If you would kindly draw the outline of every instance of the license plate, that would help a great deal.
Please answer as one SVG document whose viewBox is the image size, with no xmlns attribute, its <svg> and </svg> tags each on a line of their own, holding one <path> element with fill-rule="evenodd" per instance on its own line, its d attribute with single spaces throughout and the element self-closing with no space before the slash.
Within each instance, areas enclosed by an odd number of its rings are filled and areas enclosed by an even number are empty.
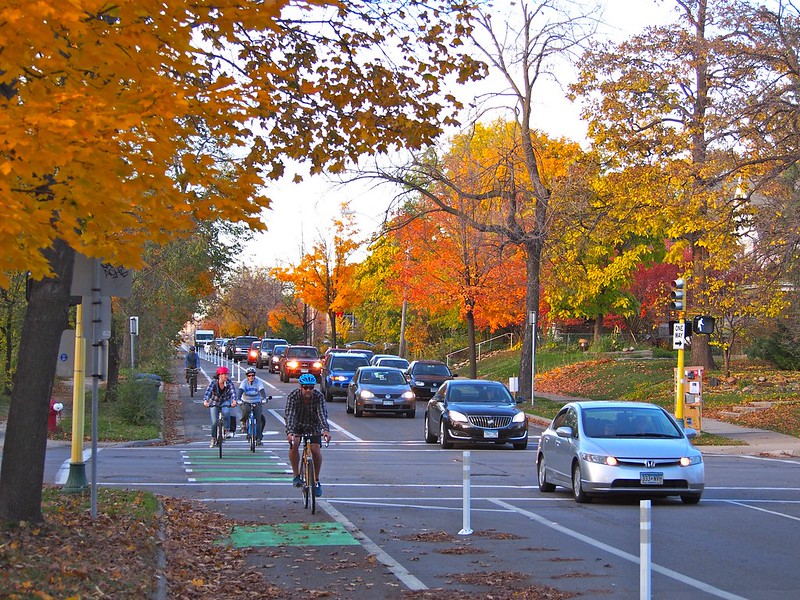
<svg viewBox="0 0 800 600">
<path fill-rule="evenodd" d="M 394 405 L 394 401 L 392 400 L 383 400 L 382 403 L 382 405 L 387 406 L 392 406 Z"/>
<path fill-rule="evenodd" d="M 484 438 L 487 438 L 494 439 L 498 438 L 498 431 L 496 430 L 485 430 L 484 433 Z"/>
<path fill-rule="evenodd" d="M 663 485 L 663 472 L 644 473 L 640 473 L 640 485 Z"/>
<path fill-rule="evenodd" d="M 301 373 L 307 373 L 310 371 L 307 369 L 301 369 Z"/>
</svg>

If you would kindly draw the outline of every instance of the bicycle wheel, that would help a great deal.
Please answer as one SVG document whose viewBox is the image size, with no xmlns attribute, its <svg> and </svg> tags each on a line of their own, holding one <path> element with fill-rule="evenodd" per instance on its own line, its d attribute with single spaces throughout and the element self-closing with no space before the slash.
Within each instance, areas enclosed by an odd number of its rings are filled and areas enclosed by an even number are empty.
<svg viewBox="0 0 800 600">
<path fill-rule="evenodd" d="M 220 416 L 217 422 L 217 442 L 219 457 L 221 460 L 222 456 L 222 450 L 223 442 L 225 437 L 224 424 L 224 419 Z M 220 415 L 222 415 L 221 410 Z"/>
<path fill-rule="evenodd" d="M 197 376 L 195 375 L 190 377 L 190 396 L 193 397 L 197 388 Z"/>
<path fill-rule="evenodd" d="M 255 409 L 251 408 L 250 417 L 249 415 L 247 428 L 250 447 L 251 452 L 255 453 L 256 443 L 256 427 L 254 415 L 254 410 Z"/>
<path fill-rule="evenodd" d="M 306 460 L 304 456 L 303 463 L 300 468 L 301 488 L 303 496 L 304 508 L 308 508 L 309 504 L 310 494 L 311 490 L 308 484 L 306 462 Z"/>
<path fill-rule="evenodd" d="M 313 457 L 310 454 L 306 462 L 307 478 L 310 500 L 311 498 L 311 513 L 315 515 L 316 505 L 316 496 L 315 489 L 316 483 L 314 465 Z"/>
</svg>

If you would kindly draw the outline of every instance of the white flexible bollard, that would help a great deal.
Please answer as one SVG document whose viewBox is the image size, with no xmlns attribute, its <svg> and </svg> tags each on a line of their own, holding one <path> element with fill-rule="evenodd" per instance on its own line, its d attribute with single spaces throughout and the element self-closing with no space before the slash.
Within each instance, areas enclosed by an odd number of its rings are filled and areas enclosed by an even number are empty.
<svg viewBox="0 0 800 600">
<path fill-rule="evenodd" d="M 473 533 L 470 522 L 471 502 L 470 477 L 470 451 L 463 451 L 463 480 L 462 484 L 463 492 L 463 505 L 462 528 L 458 535 L 469 535 Z"/>
<path fill-rule="evenodd" d="M 651 500 L 640 500 L 640 600 L 649 600 L 651 597 L 651 552 L 652 548 L 651 543 Z"/>
</svg>

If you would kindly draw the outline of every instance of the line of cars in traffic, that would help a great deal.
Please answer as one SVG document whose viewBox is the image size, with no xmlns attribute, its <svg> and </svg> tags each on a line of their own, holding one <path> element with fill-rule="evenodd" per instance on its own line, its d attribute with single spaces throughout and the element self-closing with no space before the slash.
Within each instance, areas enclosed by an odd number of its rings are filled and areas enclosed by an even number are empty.
<svg viewBox="0 0 800 600">
<path fill-rule="evenodd" d="M 331 348 L 321 356 L 316 347 L 291 345 L 280 339 L 251 339 L 249 352 L 235 351 L 245 345 L 234 340 L 225 347 L 233 357 L 243 356 L 252 364 L 267 368 L 285 383 L 306 373 L 314 374 L 327 401 L 344 398 L 346 413 L 360 418 L 366 414 L 398 414 L 414 419 L 418 400 L 424 400 L 423 435 L 425 442 L 449 449 L 456 443 L 510 445 L 515 449 L 522 450 L 528 447 L 529 416 L 519 407 L 525 399 L 513 397 L 506 386 L 496 381 L 458 378 L 445 363 L 435 360 L 417 360 L 410 362 L 396 355 L 378 354 L 358 348 Z M 651 403 L 597 401 L 589 402 L 577 401 L 565 404 L 541 435 L 536 449 L 535 470 L 540 492 L 551 493 L 559 486 L 570 490 L 576 502 L 583 503 L 598 495 L 679 496 L 684 504 L 696 504 L 701 498 L 704 488 L 704 467 L 702 455 L 691 443 L 697 432 L 683 426 L 663 408 Z"/>
</svg>

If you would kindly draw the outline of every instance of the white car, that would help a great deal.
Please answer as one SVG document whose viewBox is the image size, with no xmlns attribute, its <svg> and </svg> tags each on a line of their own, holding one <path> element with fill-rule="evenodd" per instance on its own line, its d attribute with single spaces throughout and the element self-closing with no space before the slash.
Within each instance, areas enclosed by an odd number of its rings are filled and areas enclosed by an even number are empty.
<svg viewBox="0 0 800 600">
<path fill-rule="evenodd" d="M 682 428 L 666 410 L 651 403 L 587 401 L 567 403 L 540 437 L 536 458 L 538 484 L 541 492 L 553 492 L 558 485 L 572 490 L 573 498 L 580 503 L 590 501 L 594 495 L 679 496 L 684 504 L 695 504 L 700 501 L 704 488 L 704 465 L 702 455 L 689 440 L 697 435 L 695 430 Z"/>
</svg>

